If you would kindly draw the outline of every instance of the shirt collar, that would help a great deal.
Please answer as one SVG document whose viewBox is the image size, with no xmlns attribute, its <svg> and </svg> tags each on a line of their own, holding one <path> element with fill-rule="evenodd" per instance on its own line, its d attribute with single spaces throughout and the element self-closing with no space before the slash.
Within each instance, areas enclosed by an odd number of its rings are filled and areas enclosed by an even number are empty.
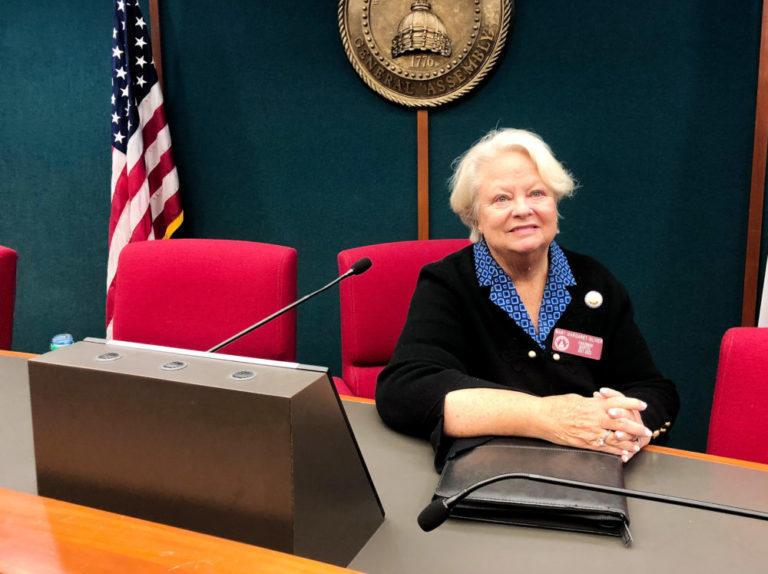
<svg viewBox="0 0 768 574">
<path fill-rule="evenodd" d="M 556 242 L 552 241 L 549 248 L 549 270 L 539 314 L 539 328 L 537 332 L 510 278 L 492 256 L 486 242 L 482 240 L 474 245 L 474 259 L 476 275 L 480 285 L 490 287 L 489 299 L 508 314 L 540 347 L 544 348 L 544 342 L 572 298 L 566 287 L 577 285 L 564 252 Z"/>
<path fill-rule="evenodd" d="M 474 244 L 474 255 L 475 271 L 481 286 L 490 286 L 494 280 L 503 276 L 508 277 L 501 267 L 492 256 L 485 241 L 482 240 Z M 559 245 L 555 241 L 551 241 L 549 249 L 549 260 L 550 264 L 548 274 L 547 283 L 556 280 L 566 286 L 574 286 L 576 282 L 566 257 Z"/>
</svg>

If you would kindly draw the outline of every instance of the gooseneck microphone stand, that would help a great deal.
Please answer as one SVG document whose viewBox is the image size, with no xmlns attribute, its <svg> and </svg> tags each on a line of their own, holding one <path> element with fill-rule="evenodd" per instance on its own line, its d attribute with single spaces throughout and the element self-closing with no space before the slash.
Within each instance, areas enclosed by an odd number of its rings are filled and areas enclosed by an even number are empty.
<svg viewBox="0 0 768 574">
<path fill-rule="evenodd" d="M 207 350 L 206 352 L 215 352 L 283 314 L 293 309 L 307 300 L 323 292 L 351 275 L 358 275 L 368 270 L 372 264 L 370 258 L 363 258 L 353 263 L 349 270 L 321 288 L 305 296 L 265 318 Z"/>
</svg>

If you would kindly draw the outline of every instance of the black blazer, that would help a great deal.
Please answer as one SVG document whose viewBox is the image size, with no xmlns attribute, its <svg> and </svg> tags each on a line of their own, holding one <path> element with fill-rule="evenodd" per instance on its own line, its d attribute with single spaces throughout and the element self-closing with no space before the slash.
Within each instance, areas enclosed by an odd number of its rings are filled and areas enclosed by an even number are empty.
<svg viewBox="0 0 768 574">
<path fill-rule="evenodd" d="M 555 327 L 603 338 L 602 355 L 598 361 L 552 350 L 553 328 L 542 349 L 501 309 L 489 300 L 489 287 L 480 286 L 475 274 L 473 248 L 469 246 L 435 263 L 427 265 L 421 271 L 405 325 L 390 363 L 379 375 L 376 392 L 376 404 L 382 420 L 398 431 L 431 439 L 437 454 L 436 462 L 439 466 L 451 442 L 442 435 L 443 399 L 449 391 L 468 388 L 490 388 L 511 389 L 539 396 L 573 393 L 589 396 L 604 385 L 646 402 L 649 407 L 641 414 L 645 425 L 651 429 L 668 428 L 678 412 L 679 400 L 674 384 L 662 376 L 655 366 L 645 341 L 633 319 L 633 309 L 626 290 L 605 267 L 592 258 L 563 249 L 577 284 L 568 288 L 573 298 Z M 603 305 L 594 309 L 587 306 L 583 298 L 591 290 L 603 295 Z"/>
</svg>

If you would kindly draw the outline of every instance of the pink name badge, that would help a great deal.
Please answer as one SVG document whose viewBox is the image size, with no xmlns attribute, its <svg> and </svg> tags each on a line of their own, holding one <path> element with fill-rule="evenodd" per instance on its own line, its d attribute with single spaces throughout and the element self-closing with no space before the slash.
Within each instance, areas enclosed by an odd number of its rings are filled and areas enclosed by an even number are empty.
<svg viewBox="0 0 768 574">
<path fill-rule="evenodd" d="M 600 359 L 603 343 L 602 338 L 586 334 L 556 328 L 554 332 L 552 348 L 556 351 L 570 354 L 596 360 Z"/>
</svg>

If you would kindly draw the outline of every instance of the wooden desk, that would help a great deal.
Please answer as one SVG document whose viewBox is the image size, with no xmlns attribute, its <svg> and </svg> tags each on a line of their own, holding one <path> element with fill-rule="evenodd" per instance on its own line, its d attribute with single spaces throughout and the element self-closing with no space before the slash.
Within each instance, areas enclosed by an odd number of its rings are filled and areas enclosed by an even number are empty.
<svg viewBox="0 0 768 574">
<path fill-rule="evenodd" d="M 44 574 L 65 573 L 116 573 L 145 574 L 165 572 L 202 574 L 207 573 L 276 573 L 293 572 L 315 574 L 351 572 L 346 569 L 266 549 L 50 499 L 0 488 L 0 570 L 3 574 L 22 573 Z"/>
<path fill-rule="evenodd" d="M 348 566 L 369 573 L 460 573 L 559 572 L 599 574 L 647 574 L 651 572 L 695 573 L 764 572 L 768 566 L 768 522 L 632 499 L 628 501 L 634 545 L 627 549 L 615 538 L 457 520 L 450 520 L 433 532 L 425 533 L 418 528 L 415 517 L 432 496 L 438 477 L 432 467 L 432 451 L 427 442 L 395 433 L 383 425 L 370 401 L 344 401 L 346 410 L 387 514 L 386 520 Z M 627 487 L 768 511 L 768 466 L 659 447 L 648 447 L 626 466 Z M 34 493 L 34 461 L 31 456 L 31 425 L 24 359 L 0 356 L 0 461 L 0 487 L 8 467 L 15 470 L 16 489 Z M 39 530 L 32 538 L 16 544 L 30 552 L 39 544 L 89 556 L 93 553 L 122 554 L 129 561 L 149 551 L 155 537 L 143 528 L 176 531 L 171 528 L 115 516 L 119 529 L 115 535 L 80 543 L 73 539 L 77 519 L 61 517 L 60 527 Z M 174 552 L 175 565 L 196 572 L 270 572 L 270 564 L 254 557 L 237 561 L 233 567 L 215 561 L 217 557 L 236 556 L 237 548 L 245 545 L 218 540 L 231 551 L 201 544 L 180 542 L 178 546 L 161 552 Z M 145 570 L 137 570 L 133 565 L 108 570 L 84 561 L 85 566 L 72 569 L 69 563 L 54 565 L 53 569 L 27 568 L 6 562 L 8 555 L 0 538 L 0 572 L 7 574 L 18 572 L 165 572 L 171 567 L 149 560 Z M 9 518 L 12 523 L 30 523 L 30 528 L 51 516 L 46 510 L 48 504 L 71 506 L 34 497 L 25 499 L 39 506 L 42 518 Z M 0 495 L 0 524 L 16 507 Z M 132 537 L 133 550 L 126 550 L 109 538 Z M 80 508 L 91 521 L 108 513 Z M 181 540 L 211 539 L 203 535 L 185 532 Z M 286 569 L 308 561 L 287 556 Z M 246 546 L 252 552 L 278 554 Z M 9 427 L 2 425 L 11 417 L 16 417 Z M 186 551 L 193 562 L 183 560 Z M 0 537 L 7 528 L 0 526 Z"/>
</svg>

